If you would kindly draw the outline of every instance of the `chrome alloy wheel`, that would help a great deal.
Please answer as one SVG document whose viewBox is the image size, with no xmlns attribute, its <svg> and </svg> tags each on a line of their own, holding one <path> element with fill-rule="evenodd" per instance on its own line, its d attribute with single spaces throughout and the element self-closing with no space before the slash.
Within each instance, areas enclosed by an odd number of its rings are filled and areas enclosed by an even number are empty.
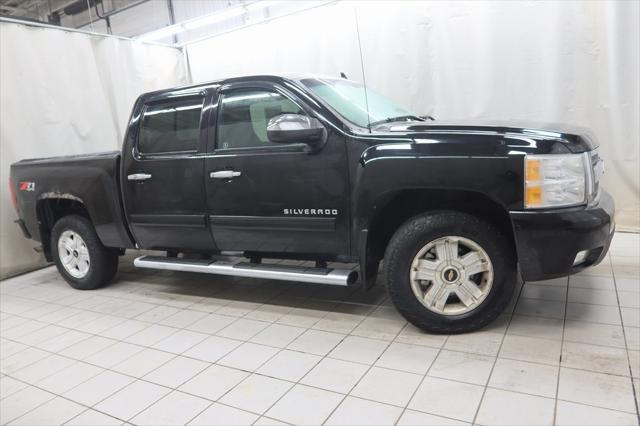
<svg viewBox="0 0 640 426">
<path fill-rule="evenodd" d="M 457 236 L 446 236 L 430 242 L 417 253 L 412 262 L 410 272 L 410 279 L 413 293 L 426 308 L 438 314 L 445 315 L 457 315 L 469 312 L 479 306 L 489 293 L 493 282 L 494 273 L 492 264 L 488 255 L 482 247 L 472 240 Z"/>
<path fill-rule="evenodd" d="M 60 236 L 58 240 L 58 256 L 65 270 L 73 277 L 77 279 L 83 279 L 87 274 L 90 267 L 90 256 L 86 245 L 83 239 L 76 232 L 69 230 L 65 230 Z"/>
</svg>

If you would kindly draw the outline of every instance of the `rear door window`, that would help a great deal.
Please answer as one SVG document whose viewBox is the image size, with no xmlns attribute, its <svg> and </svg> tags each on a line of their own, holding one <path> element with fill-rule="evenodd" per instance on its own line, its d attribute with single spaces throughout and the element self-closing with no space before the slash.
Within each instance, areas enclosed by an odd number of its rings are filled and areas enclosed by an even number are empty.
<svg viewBox="0 0 640 426">
<path fill-rule="evenodd" d="M 203 101 L 203 97 L 193 97 L 184 99 L 176 99 L 149 104 L 145 107 L 138 135 L 138 151 L 143 154 L 178 153 L 198 151 L 200 136 L 200 124 Z"/>
</svg>

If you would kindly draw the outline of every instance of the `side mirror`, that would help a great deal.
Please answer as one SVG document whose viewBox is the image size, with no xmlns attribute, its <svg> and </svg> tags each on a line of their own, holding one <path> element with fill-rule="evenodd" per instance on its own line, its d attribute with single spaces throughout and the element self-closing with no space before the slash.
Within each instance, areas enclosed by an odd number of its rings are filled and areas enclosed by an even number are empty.
<svg viewBox="0 0 640 426">
<path fill-rule="evenodd" d="M 267 126 L 267 136 L 269 140 L 274 143 L 303 143 L 307 144 L 313 148 L 318 148 L 324 140 L 326 131 L 324 127 L 318 119 L 309 117 L 305 115 L 288 113 L 276 116 L 270 119 Z"/>
</svg>

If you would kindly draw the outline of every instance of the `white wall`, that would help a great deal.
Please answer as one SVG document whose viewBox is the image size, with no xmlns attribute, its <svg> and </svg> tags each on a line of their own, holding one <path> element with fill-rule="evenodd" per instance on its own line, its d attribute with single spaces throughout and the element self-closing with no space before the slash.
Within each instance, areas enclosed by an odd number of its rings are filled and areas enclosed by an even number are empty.
<svg viewBox="0 0 640 426">
<path fill-rule="evenodd" d="M 265 73 L 317 73 L 337 76 L 341 70 L 354 80 L 362 80 L 355 20 L 357 11 L 367 85 L 422 113 L 430 113 L 440 120 L 470 120 L 555 122 L 591 128 L 599 139 L 602 153 L 607 161 L 604 185 L 615 196 L 619 229 L 640 229 L 639 99 L 640 51 L 640 2 L 554 2 L 440 2 L 340 2 L 237 30 L 188 45 L 187 53 L 193 81 L 198 82 L 232 76 Z"/>
<path fill-rule="evenodd" d="M 119 149 L 131 108 L 136 97 L 144 92 L 186 83 L 184 59 L 181 50 L 108 37 L 0 22 L 0 182 L 0 277 L 31 269 L 43 263 L 42 256 L 33 251 L 34 243 L 23 238 L 18 228 L 13 222 L 16 217 L 8 192 L 9 165 L 19 159 L 94 152 Z"/>
</svg>

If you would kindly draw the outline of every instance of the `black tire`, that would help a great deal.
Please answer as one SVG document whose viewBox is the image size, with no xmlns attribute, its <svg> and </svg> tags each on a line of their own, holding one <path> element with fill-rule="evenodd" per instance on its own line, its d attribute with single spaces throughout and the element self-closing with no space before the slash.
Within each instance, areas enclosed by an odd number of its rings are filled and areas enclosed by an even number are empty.
<svg viewBox="0 0 640 426">
<path fill-rule="evenodd" d="M 435 211 L 411 218 L 400 227 L 392 237 L 385 252 L 384 265 L 387 281 L 387 288 L 391 299 L 398 310 L 410 323 L 428 332 L 453 334 L 473 331 L 486 325 L 499 316 L 510 302 L 517 282 L 517 264 L 513 246 L 503 232 L 485 221 L 471 215 L 454 211 Z M 457 236 L 469 239 L 480 245 L 487 254 L 494 268 L 493 283 L 485 299 L 473 310 L 457 315 L 445 315 L 429 310 L 418 299 L 411 288 L 410 273 L 411 264 L 418 251 L 430 242 L 445 236 Z"/>
<path fill-rule="evenodd" d="M 92 224 L 87 218 L 76 215 L 69 215 L 63 217 L 56 222 L 52 230 L 51 241 L 51 248 L 54 261 L 59 272 L 63 277 L 73 288 L 81 290 L 90 290 L 98 288 L 106 284 L 115 276 L 118 266 L 118 249 L 104 247 L 98 237 Z M 77 278 L 71 275 L 65 268 L 62 263 L 58 248 L 58 242 L 61 236 L 66 231 L 72 231 L 78 234 L 84 241 L 88 251 L 90 260 L 88 272 L 83 277 Z"/>
</svg>

